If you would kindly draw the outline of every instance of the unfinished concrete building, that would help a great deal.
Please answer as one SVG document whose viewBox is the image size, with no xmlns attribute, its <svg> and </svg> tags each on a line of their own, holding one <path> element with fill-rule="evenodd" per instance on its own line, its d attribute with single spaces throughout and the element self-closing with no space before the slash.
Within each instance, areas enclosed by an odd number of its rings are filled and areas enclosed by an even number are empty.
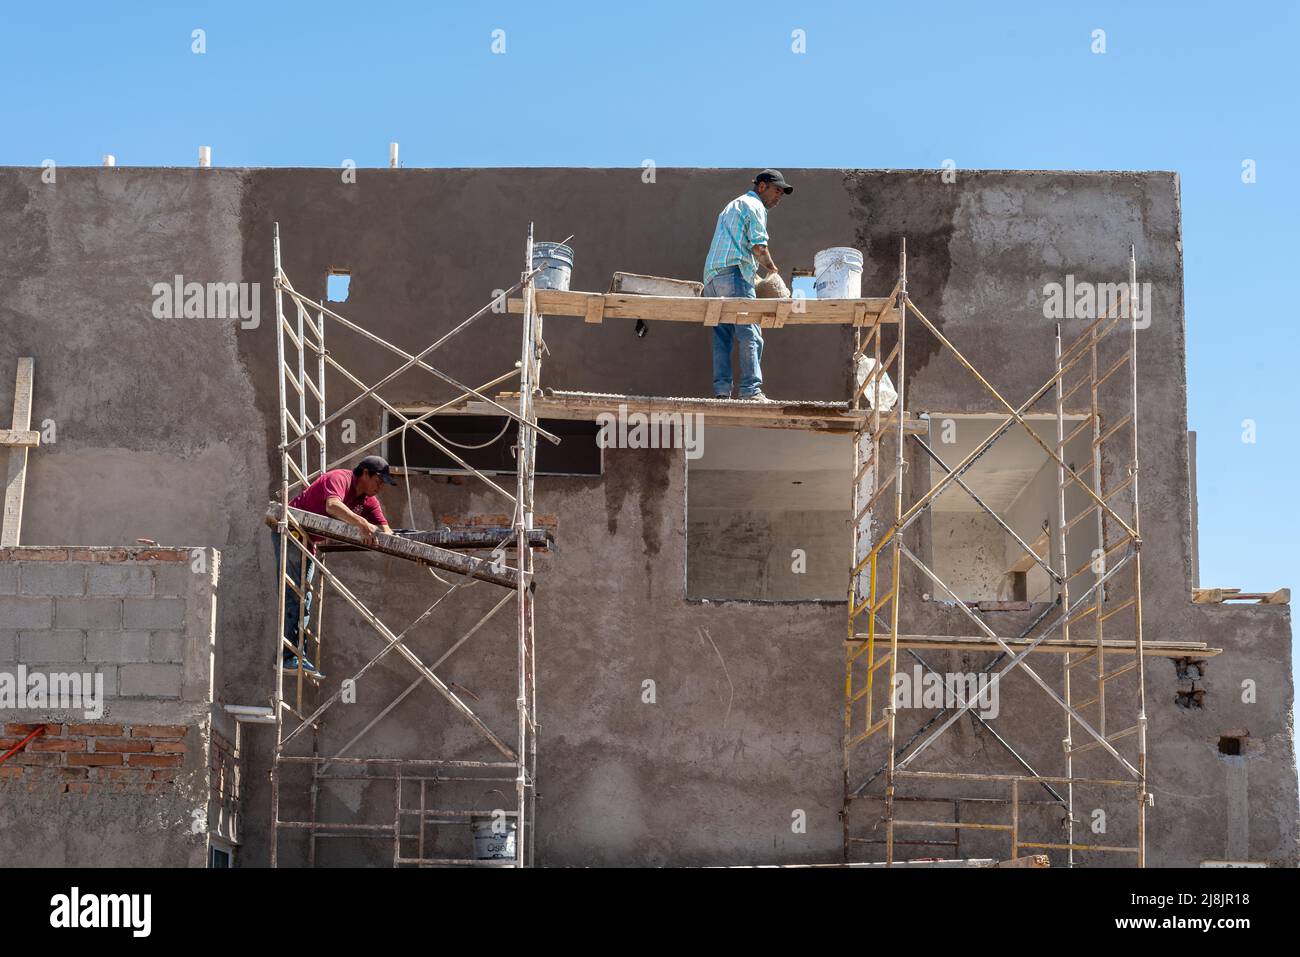
<svg viewBox="0 0 1300 957">
<path fill-rule="evenodd" d="M 772 214 L 773 248 L 782 267 L 811 265 L 819 249 L 849 245 L 865 252 L 861 300 L 669 301 L 605 291 L 615 271 L 698 280 L 717 209 L 747 187 L 749 170 L 634 170 L 381 170 L 114 169 L 0 170 L 0 374 L 7 457 L 6 546 L 0 553 L 0 671 L 100 676 L 103 713 L 0 700 L 0 860 L 7 864 L 509 866 L 897 863 L 926 859 L 1102 866 L 1296 865 L 1300 826 L 1292 721 L 1291 628 L 1286 595 L 1202 589 L 1197 567 L 1194 443 L 1188 435 L 1179 186 L 1174 173 L 977 172 L 789 170 L 800 190 Z M 404 473 L 382 501 L 399 535 L 372 548 L 285 504 L 295 484 L 374 450 Z M 309 644 L 326 677 L 318 681 L 276 665 L 284 577 L 266 523 L 324 533 Z M 767 405 L 707 399 L 710 326 L 722 320 L 764 325 Z M 600 441 L 601 422 L 659 411 L 703 423 L 691 441 Z M 570 293 L 535 288 L 528 243 L 573 236 Z"/>
</svg>

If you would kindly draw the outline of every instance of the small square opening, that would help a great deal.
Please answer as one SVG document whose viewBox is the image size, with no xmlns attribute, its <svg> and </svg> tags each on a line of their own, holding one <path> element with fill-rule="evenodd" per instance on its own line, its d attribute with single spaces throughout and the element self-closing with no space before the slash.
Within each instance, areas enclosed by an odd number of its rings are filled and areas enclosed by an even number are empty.
<svg viewBox="0 0 1300 957">
<path fill-rule="evenodd" d="M 326 295 L 327 301 L 336 302 L 346 302 L 349 294 L 351 274 L 348 270 L 331 270 L 327 275 L 327 284 Z"/>
</svg>

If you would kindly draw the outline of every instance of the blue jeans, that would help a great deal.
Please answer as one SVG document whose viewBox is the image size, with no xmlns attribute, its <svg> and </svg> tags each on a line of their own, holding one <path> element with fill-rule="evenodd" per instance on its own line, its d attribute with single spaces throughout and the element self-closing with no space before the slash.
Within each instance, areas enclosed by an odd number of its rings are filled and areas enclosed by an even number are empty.
<svg viewBox="0 0 1300 957">
<path fill-rule="evenodd" d="M 742 398 L 750 397 L 761 391 L 762 384 L 761 361 L 764 341 L 758 324 L 741 324 L 719 323 L 713 330 L 713 392 L 715 396 L 729 396 L 732 389 L 731 347 L 735 340 L 739 353 L 741 375 L 738 394 Z M 755 298 L 754 286 L 745 281 L 738 266 L 733 266 L 714 276 L 705 286 L 701 293 L 702 297 Z"/>
<path fill-rule="evenodd" d="M 307 560 L 306 574 L 302 574 L 303 554 L 291 541 L 288 545 L 286 561 L 286 573 L 291 580 L 299 583 L 305 593 L 303 597 L 302 620 L 304 630 L 309 626 L 312 597 L 312 593 L 305 587 L 312 581 L 315 571 L 315 561 Z M 296 648 L 298 640 L 299 604 L 298 596 L 285 585 L 285 611 L 283 625 L 283 634 L 286 640 Z M 274 552 L 274 566 L 277 576 L 279 569 L 281 540 L 278 531 L 272 529 Z M 295 653 L 282 647 L 283 655 L 286 660 L 293 658 Z"/>
</svg>

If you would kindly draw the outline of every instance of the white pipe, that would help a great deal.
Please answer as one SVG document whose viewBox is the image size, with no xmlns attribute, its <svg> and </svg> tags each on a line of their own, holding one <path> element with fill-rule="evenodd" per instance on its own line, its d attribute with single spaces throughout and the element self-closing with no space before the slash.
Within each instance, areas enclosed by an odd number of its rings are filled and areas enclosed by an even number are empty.
<svg viewBox="0 0 1300 957">
<path fill-rule="evenodd" d="M 399 150 L 399 144 L 396 142 L 390 142 L 389 146 L 390 150 L 390 168 L 398 168 L 399 164 L 398 160 Z"/>
<path fill-rule="evenodd" d="M 115 156 L 112 154 L 104 154 L 102 158 L 102 165 L 105 167 L 115 167 Z"/>
<path fill-rule="evenodd" d="M 201 145 L 199 148 L 199 166 L 202 168 L 209 168 L 211 165 L 211 146 Z"/>
</svg>

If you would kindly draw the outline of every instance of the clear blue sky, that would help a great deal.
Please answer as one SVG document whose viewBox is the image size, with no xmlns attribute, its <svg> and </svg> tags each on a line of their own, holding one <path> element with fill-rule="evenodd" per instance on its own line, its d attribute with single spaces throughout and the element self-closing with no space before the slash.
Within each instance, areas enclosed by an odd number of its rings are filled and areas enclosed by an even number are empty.
<svg viewBox="0 0 1300 957">
<path fill-rule="evenodd" d="M 1300 154 L 1296 101 L 1300 5 L 1122 2 L 725 4 L 719 3 L 388 3 L 158 2 L 41 4 L 0 0 L 0 165 L 93 165 L 111 151 L 121 165 L 195 165 L 198 144 L 211 144 L 217 166 L 384 166 L 390 140 L 399 141 L 406 166 L 636 166 L 649 157 L 661 166 L 936 167 L 951 157 L 960 168 L 1175 169 L 1182 177 L 1191 427 L 1200 433 L 1201 584 L 1261 590 L 1297 584 L 1297 378 L 1294 224 L 1300 211 L 1293 163 Z M 191 31 L 206 30 L 207 53 L 191 53 Z M 806 31 L 806 54 L 790 52 L 794 29 Z M 1242 161 L 1257 163 L 1257 183 L 1242 184 Z M 1090 52 L 1094 29 L 1106 31 L 1106 53 Z M 495 29 L 505 30 L 506 54 L 490 52 Z M 1256 443 L 1241 441 L 1245 418 L 1256 423 Z"/>
</svg>

